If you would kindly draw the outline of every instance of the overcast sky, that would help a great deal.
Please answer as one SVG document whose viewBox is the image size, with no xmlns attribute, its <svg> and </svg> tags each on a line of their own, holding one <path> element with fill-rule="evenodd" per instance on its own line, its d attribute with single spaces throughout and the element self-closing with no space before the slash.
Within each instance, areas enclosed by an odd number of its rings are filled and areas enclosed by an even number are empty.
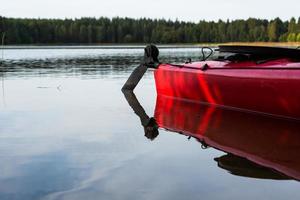
<svg viewBox="0 0 300 200">
<path fill-rule="evenodd" d="M 0 15 L 8 17 L 61 18 L 96 17 L 104 16 L 109 17 L 113 17 L 117 16 L 138 18 L 143 17 L 155 18 L 176 19 L 187 21 L 198 21 L 202 19 L 208 20 L 229 19 L 244 19 L 251 17 L 270 19 L 278 17 L 285 20 L 289 19 L 293 16 L 298 18 L 300 15 L 300 0 L 286 0 L 282 1 L 276 0 L 146 0 L 61 0 L 0 0 Z"/>
</svg>

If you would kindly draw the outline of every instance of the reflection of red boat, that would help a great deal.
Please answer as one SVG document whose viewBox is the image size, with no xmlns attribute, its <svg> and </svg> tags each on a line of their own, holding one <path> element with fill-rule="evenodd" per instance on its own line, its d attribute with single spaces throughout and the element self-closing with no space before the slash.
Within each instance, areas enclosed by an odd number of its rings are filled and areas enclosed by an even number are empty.
<svg viewBox="0 0 300 200">
<path fill-rule="evenodd" d="M 156 87 L 158 95 L 163 95 L 216 105 L 276 115 L 300 119 L 300 92 L 299 88 L 300 84 L 300 50 L 296 50 L 280 48 L 254 47 L 234 47 L 227 46 L 219 48 L 221 51 L 235 53 L 226 58 L 209 61 L 196 62 L 182 65 L 160 64 L 155 72 Z"/>
<path fill-rule="evenodd" d="M 158 95 L 155 113 L 155 118 L 159 126 L 166 129 L 184 134 L 188 136 L 192 136 L 212 147 L 216 148 L 231 154 L 245 158 L 258 164 L 275 170 L 295 179 L 300 180 L 300 162 L 299 158 L 300 146 L 300 123 L 294 121 L 286 120 L 255 114 L 244 113 L 227 109 L 221 109 L 214 106 L 207 106 L 202 104 L 185 101 Z"/>
</svg>

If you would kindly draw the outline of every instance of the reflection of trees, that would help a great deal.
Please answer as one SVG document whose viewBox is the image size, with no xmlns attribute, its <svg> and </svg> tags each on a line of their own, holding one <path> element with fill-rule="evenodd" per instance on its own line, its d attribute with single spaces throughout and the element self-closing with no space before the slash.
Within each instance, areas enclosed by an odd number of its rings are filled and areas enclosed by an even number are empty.
<svg viewBox="0 0 300 200">
<path fill-rule="evenodd" d="M 81 75 L 108 75 L 112 73 L 126 73 L 132 71 L 133 68 L 140 63 L 140 55 L 132 55 L 125 56 L 118 55 L 114 56 L 96 56 L 86 57 L 64 58 L 35 59 L 5 60 L 1 61 L 1 66 L 0 70 L 4 72 L 17 72 L 20 74 L 23 72 L 28 72 L 32 74 L 37 73 L 58 74 L 62 74 L 66 75 L 75 73 Z M 176 53 L 176 55 L 168 56 L 162 56 L 162 60 L 169 60 L 175 63 L 183 63 L 186 59 L 190 57 L 196 59 L 200 55 L 192 53 L 184 55 L 180 55 Z"/>
</svg>

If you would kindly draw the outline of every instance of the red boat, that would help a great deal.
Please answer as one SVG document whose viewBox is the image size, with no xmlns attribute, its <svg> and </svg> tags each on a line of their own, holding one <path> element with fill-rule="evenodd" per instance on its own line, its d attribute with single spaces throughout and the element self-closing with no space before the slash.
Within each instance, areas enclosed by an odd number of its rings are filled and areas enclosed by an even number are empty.
<svg viewBox="0 0 300 200">
<path fill-rule="evenodd" d="M 205 146 L 211 146 L 229 154 L 216 159 L 220 167 L 231 171 L 232 174 L 243 176 L 259 178 L 282 179 L 286 179 L 282 176 L 276 176 L 269 170 L 262 170 L 262 167 L 256 166 L 244 160 L 251 161 L 261 166 L 267 167 L 296 180 L 300 180 L 300 162 L 299 158 L 300 146 L 300 122 L 291 120 L 276 118 L 255 113 L 249 113 L 243 112 L 190 102 L 158 95 L 157 99 L 155 113 L 155 118 L 159 126 L 168 130 L 196 138 L 199 141 Z"/>
<path fill-rule="evenodd" d="M 153 141 L 158 135 L 158 127 L 196 138 L 204 147 L 210 146 L 228 153 L 228 156 L 215 159 L 220 167 L 230 170 L 232 174 L 261 178 L 285 179 L 289 176 L 300 181 L 300 162 L 299 158 L 300 144 L 300 89 L 300 50 L 284 48 L 280 48 L 236 46 L 221 46 L 219 50 L 221 54 L 216 58 L 208 60 L 206 56 L 199 62 L 190 62 L 180 65 L 158 63 L 158 50 L 155 46 L 151 45 L 145 49 L 145 61 L 137 68 L 133 72 L 122 89 L 128 102 L 140 119 L 145 131 L 145 136 Z M 136 98 L 133 91 L 148 67 L 155 68 L 155 77 L 157 93 L 157 100 L 154 119 L 149 117 Z M 262 172 L 251 174 L 250 172 L 256 164 L 271 169 L 270 173 Z M 273 176 L 272 169 L 285 176 Z M 246 165 L 251 168 L 242 170 Z M 249 161 L 245 166 L 245 161 Z M 255 167 L 260 171 L 260 167 Z M 287 118 L 298 119 L 293 120 Z"/>
<path fill-rule="evenodd" d="M 182 99 L 235 109 L 274 115 L 296 119 L 300 119 L 300 50 L 284 48 L 258 47 L 238 46 L 220 46 L 219 50 L 222 55 L 214 59 L 206 60 L 179 65 L 169 64 L 160 64 L 155 71 L 155 77 L 157 94 Z"/>
</svg>

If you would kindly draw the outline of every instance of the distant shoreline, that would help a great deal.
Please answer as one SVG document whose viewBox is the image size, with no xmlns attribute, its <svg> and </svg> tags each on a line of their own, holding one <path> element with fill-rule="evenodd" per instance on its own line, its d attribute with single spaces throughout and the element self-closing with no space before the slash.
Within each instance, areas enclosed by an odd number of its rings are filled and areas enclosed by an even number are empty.
<svg viewBox="0 0 300 200">
<path fill-rule="evenodd" d="M 40 45 L 8 45 L 0 46 L 0 49 L 9 50 L 35 49 L 37 50 L 41 49 L 142 49 L 148 44 L 106 44 L 84 45 L 80 44 L 68 45 L 63 44 L 61 45 L 56 45 L 42 44 Z M 156 45 L 161 49 L 167 49 L 190 48 L 199 48 L 204 46 L 215 47 L 219 46 L 220 45 L 236 45 L 257 46 L 288 47 L 300 47 L 300 42 L 235 42 L 231 43 L 216 43 L 194 44 L 174 44 Z"/>
<path fill-rule="evenodd" d="M 110 45 L 104 44 L 106 45 L 9 45 L 1 46 L 0 49 L 9 50 L 35 49 L 82 49 L 142 49 L 147 45 L 145 44 L 128 45 L 112 44 L 108 44 Z M 195 44 L 188 44 L 186 45 L 156 45 L 161 49 L 170 49 L 183 48 L 197 48 L 201 47 L 201 45 Z"/>
</svg>

